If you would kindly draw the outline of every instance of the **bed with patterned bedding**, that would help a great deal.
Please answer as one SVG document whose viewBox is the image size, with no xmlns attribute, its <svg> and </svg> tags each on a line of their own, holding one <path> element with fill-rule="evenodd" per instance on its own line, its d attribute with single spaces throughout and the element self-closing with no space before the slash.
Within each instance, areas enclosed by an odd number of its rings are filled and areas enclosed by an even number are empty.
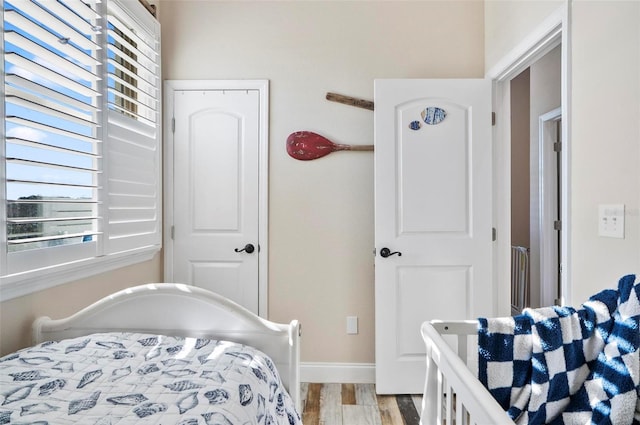
<svg viewBox="0 0 640 425">
<path fill-rule="evenodd" d="M 295 405 L 282 383 L 273 361 L 265 353 L 246 345 L 218 340 L 166 336 L 141 333 L 97 333 L 55 342 L 45 342 L 0 358 L 0 424 L 145 424 L 219 425 L 262 424 L 301 424 Z"/>
<path fill-rule="evenodd" d="M 300 423 L 300 352 L 301 324 L 295 319 L 287 323 L 271 322 L 225 297 L 195 286 L 178 283 L 149 283 L 124 289 L 103 298 L 69 316 L 55 319 L 40 315 L 32 324 L 32 346 L 0 358 L 0 423 L 43 425 L 63 424 L 112 425 L 138 424 L 185 425 L 288 425 Z"/>
</svg>

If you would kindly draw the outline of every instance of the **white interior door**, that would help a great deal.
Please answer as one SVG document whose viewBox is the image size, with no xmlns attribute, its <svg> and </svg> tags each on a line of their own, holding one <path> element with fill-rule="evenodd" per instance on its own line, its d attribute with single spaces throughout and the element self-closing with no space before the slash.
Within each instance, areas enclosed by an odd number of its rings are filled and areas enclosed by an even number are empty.
<svg viewBox="0 0 640 425">
<path fill-rule="evenodd" d="M 376 247 L 375 272 L 376 386 L 378 394 L 422 393 L 425 379 L 425 347 L 420 335 L 420 326 L 423 321 L 433 319 L 462 319 L 491 316 L 494 310 L 495 296 L 492 280 L 491 82 L 487 80 L 375 80 L 375 241 Z"/>
<path fill-rule="evenodd" d="M 174 92 L 173 203 L 173 280 L 194 285 L 216 292 L 233 300 L 258 314 L 259 300 L 259 191 L 258 176 L 259 154 L 259 90 L 185 90 Z"/>
</svg>

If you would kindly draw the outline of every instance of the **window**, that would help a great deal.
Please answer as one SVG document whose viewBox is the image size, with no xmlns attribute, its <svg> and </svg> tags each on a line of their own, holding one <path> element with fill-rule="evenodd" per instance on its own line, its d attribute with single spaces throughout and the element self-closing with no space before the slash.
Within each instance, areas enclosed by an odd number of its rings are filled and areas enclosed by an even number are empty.
<svg viewBox="0 0 640 425">
<path fill-rule="evenodd" d="M 3 0 L 4 41 L 2 123 L 3 138 L 0 174 L 2 201 L 0 207 L 0 285 L 4 299 L 148 258 L 159 249 L 161 240 L 160 85 L 159 24 L 139 2 L 119 0 Z"/>
</svg>

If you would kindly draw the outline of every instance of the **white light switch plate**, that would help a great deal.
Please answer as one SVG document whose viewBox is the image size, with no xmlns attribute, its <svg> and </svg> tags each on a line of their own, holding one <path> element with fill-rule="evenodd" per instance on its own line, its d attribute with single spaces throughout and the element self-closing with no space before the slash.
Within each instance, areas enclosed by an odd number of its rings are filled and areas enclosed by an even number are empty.
<svg viewBox="0 0 640 425">
<path fill-rule="evenodd" d="M 618 238 L 624 238 L 624 228 L 625 204 L 599 204 L 598 229 L 598 236 Z"/>
<path fill-rule="evenodd" d="M 357 316 L 347 316 L 347 334 L 358 334 L 358 320 Z"/>
</svg>

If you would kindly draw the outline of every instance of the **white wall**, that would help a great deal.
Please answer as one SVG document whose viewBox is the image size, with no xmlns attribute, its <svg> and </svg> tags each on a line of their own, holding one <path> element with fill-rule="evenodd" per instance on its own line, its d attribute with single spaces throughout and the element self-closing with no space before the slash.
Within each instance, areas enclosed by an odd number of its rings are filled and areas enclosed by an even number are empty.
<svg viewBox="0 0 640 425">
<path fill-rule="evenodd" d="M 571 156 L 570 193 L 570 261 L 567 266 L 571 277 L 571 304 L 577 305 L 603 288 L 615 286 L 619 277 L 628 273 L 640 273 L 640 1 L 597 1 L 579 0 L 570 2 L 571 75 L 571 138 L 568 142 Z M 565 2 L 517 1 L 485 1 L 486 44 L 485 69 L 489 70 L 530 32 Z M 624 240 L 598 237 L 597 205 L 602 203 L 622 203 L 626 205 L 626 232 Z"/>
<path fill-rule="evenodd" d="M 337 142 L 370 145 L 373 141 L 373 112 L 326 101 L 325 94 L 330 91 L 373 100 L 373 78 L 483 77 L 483 3 L 475 1 L 382 2 L 318 1 L 166 1 L 160 2 L 163 43 L 163 73 L 165 79 L 270 79 L 270 98 L 269 315 L 272 320 L 287 321 L 295 317 L 303 323 L 302 360 L 306 362 L 374 363 L 374 309 L 373 156 L 371 152 L 339 152 L 314 161 L 296 161 L 285 153 L 285 140 L 290 133 L 299 130 L 316 131 Z M 346 317 L 350 315 L 359 316 L 360 334 L 346 336 Z"/>
</svg>

